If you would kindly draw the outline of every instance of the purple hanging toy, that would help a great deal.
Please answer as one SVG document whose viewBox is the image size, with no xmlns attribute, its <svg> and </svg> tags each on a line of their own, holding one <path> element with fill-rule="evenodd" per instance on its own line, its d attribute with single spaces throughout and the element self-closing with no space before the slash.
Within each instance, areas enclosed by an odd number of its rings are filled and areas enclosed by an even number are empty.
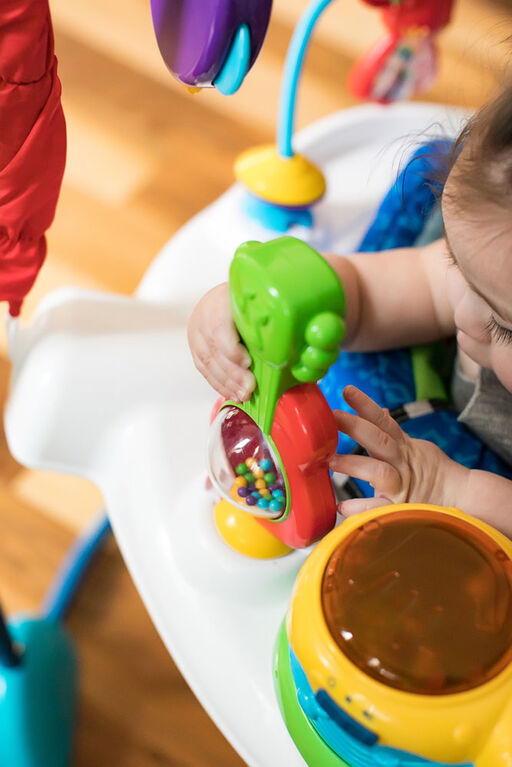
<svg viewBox="0 0 512 767">
<path fill-rule="evenodd" d="M 224 93 L 232 93 L 238 88 L 257 57 L 263 43 L 271 12 L 272 0 L 151 0 L 153 22 L 159 48 L 166 65 L 175 77 L 188 87 L 207 87 L 215 85 Z"/>
</svg>

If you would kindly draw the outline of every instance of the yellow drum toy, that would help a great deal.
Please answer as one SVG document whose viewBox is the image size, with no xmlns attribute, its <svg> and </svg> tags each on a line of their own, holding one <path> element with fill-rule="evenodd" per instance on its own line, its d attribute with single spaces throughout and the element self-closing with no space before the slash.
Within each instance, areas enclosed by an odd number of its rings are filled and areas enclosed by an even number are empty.
<svg viewBox="0 0 512 767">
<path fill-rule="evenodd" d="M 347 520 L 320 543 L 306 561 L 298 577 L 289 610 L 278 639 L 275 660 L 275 682 L 281 709 L 290 733 L 310 767 L 408 767 L 457 765 L 467 767 L 512 767 L 512 543 L 489 526 L 456 510 L 426 505 L 407 504 L 373 510 Z"/>
</svg>

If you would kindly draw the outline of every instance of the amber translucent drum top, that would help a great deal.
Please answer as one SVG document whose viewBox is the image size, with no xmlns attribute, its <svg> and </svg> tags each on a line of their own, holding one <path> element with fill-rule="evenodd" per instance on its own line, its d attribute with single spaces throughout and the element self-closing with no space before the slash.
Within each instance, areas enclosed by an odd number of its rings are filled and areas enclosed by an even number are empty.
<svg viewBox="0 0 512 767">
<path fill-rule="evenodd" d="M 461 519 L 437 512 L 414 509 L 406 512 L 391 513 L 369 521 L 342 541 L 330 558 L 322 580 L 322 605 L 328 629 L 342 652 L 366 674 L 391 687 L 413 693 L 430 695 L 456 693 L 471 689 L 491 679 L 512 661 L 512 562 L 504 550 L 485 532 Z"/>
</svg>

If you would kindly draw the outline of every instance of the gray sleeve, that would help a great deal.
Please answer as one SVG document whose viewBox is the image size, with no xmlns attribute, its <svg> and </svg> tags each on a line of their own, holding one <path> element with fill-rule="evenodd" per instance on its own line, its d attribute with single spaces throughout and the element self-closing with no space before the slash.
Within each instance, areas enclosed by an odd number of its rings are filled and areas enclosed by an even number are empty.
<svg viewBox="0 0 512 767">
<path fill-rule="evenodd" d="M 508 463 L 512 465 L 512 395 L 499 381 L 493 372 L 482 367 L 472 394 L 459 416 L 459 420 L 469 428 L 487 445 Z M 465 381 L 461 379 L 457 383 L 455 379 L 453 393 L 456 406 L 455 396 L 459 385 L 459 393 L 462 394 L 460 387 L 465 385 Z"/>
</svg>

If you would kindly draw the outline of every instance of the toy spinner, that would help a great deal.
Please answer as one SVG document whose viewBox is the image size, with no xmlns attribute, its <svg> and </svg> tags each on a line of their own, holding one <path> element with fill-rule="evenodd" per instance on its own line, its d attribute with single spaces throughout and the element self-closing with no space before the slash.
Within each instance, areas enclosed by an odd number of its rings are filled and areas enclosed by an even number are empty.
<svg viewBox="0 0 512 767">
<path fill-rule="evenodd" d="M 222 400 L 215 409 L 209 445 L 209 462 L 212 481 L 223 498 L 216 507 L 216 522 L 221 533 L 231 545 L 247 554 L 260 557 L 277 556 L 295 548 L 307 546 L 335 526 L 336 506 L 327 463 L 337 446 L 337 431 L 332 412 L 315 382 L 322 377 L 338 355 L 343 333 L 344 294 L 340 281 L 328 263 L 308 245 L 289 236 L 263 244 L 250 242 L 238 248 L 230 269 L 230 294 L 235 323 L 253 361 L 252 367 L 257 384 L 251 399 L 242 404 Z"/>
</svg>

